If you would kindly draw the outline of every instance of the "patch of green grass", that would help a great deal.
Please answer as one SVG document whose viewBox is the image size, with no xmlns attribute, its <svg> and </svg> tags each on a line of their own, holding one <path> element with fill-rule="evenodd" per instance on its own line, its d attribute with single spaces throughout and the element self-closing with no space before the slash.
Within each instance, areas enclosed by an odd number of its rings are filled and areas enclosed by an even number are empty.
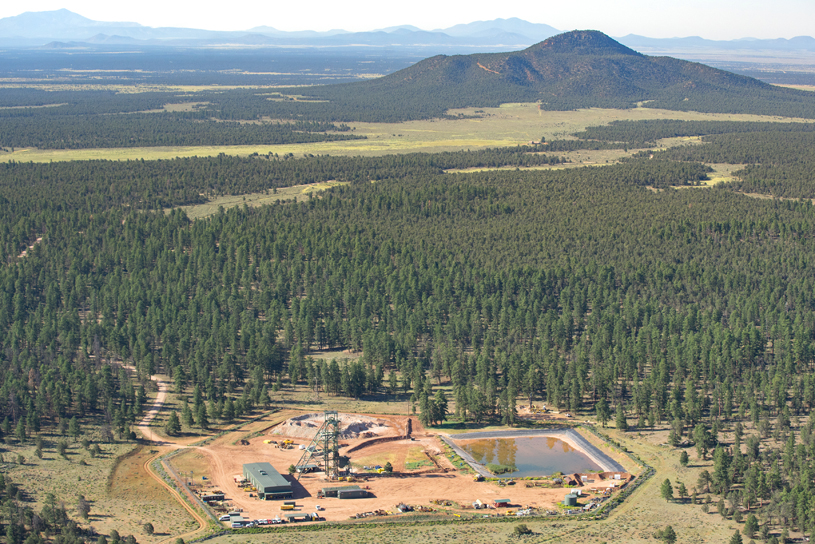
<svg viewBox="0 0 815 544">
<path fill-rule="evenodd" d="M 739 114 L 711 114 L 640 108 L 627 110 L 589 109 L 561 112 L 540 111 L 535 104 L 505 104 L 498 108 L 471 108 L 450 110 L 451 116 L 460 113 L 469 118 L 424 120 L 399 123 L 352 123 L 353 134 L 368 137 L 363 140 L 274 145 L 198 146 L 62 150 L 15 149 L 14 153 L 0 153 L 0 161 L 29 161 L 38 162 L 103 159 L 112 160 L 153 160 L 180 157 L 229 155 L 246 156 L 256 153 L 264 155 L 270 152 L 279 154 L 292 153 L 297 157 L 307 154 L 355 155 L 372 156 L 418 152 L 434 152 L 514 146 L 544 137 L 548 140 L 569 138 L 572 133 L 583 130 L 589 126 L 604 125 L 617 120 L 672 119 L 688 120 L 789 121 L 797 119 Z"/>
<path fill-rule="evenodd" d="M 189 218 L 195 220 L 215 214 L 222 207 L 226 209 L 238 206 L 258 207 L 282 200 L 289 200 L 297 198 L 308 198 L 308 195 L 318 193 L 334 186 L 346 184 L 347 182 L 327 181 L 325 182 L 281 188 L 275 192 L 271 190 L 260 193 L 253 193 L 242 195 L 229 195 L 218 197 L 206 203 L 181 207 L 186 213 Z M 172 209 L 166 209 L 164 213 L 169 213 Z"/>
<path fill-rule="evenodd" d="M 386 463 L 390 462 L 393 465 L 397 464 L 396 453 L 382 453 L 354 459 L 353 458 L 352 466 L 359 467 L 367 466 L 371 467 L 379 465 L 384 467 Z"/>
<path fill-rule="evenodd" d="M 419 460 L 421 461 L 409 462 L 405 462 L 405 470 L 417 470 L 426 467 L 432 467 L 434 466 L 432 462 L 428 460 Z"/>
<path fill-rule="evenodd" d="M 497 464 L 493 463 L 489 463 L 485 466 L 491 473 L 497 475 L 511 473 L 517 471 L 517 467 L 509 465 Z"/>
</svg>

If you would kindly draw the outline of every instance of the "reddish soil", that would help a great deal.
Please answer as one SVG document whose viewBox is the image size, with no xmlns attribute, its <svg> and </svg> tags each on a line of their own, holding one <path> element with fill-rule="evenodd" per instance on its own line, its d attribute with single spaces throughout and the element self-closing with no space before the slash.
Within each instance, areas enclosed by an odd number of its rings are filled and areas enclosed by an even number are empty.
<svg viewBox="0 0 815 544">
<path fill-rule="evenodd" d="M 280 511 L 281 501 L 262 501 L 252 498 L 235 483 L 234 476 L 242 474 L 242 465 L 251 462 L 267 461 L 292 482 L 297 507 L 295 512 L 314 512 L 318 504 L 325 508 L 321 514 L 325 519 L 333 521 L 346 519 L 355 514 L 379 509 L 394 512 L 397 503 L 431 506 L 430 500 L 441 499 L 469 505 L 477 499 L 486 502 L 501 498 L 510 498 L 513 507 L 528 506 L 546 508 L 563 499 L 566 489 L 526 488 L 521 481 L 515 486 L 501 487 L 489 482 L 474 482 L 472 475 L 465 475 L 455 470 L 447 459 L 440 455 L 434 456 L 439 464 L 446 472 L 434 467 L 401 474 L 408 449 L 420 446 L 431 452 L 441 452 L 441 444 L 436 436 L 427 432 L 414 420 L 414 440 L 406 439 L 370 445 L 349 454 L 351 460 L 391 455 L 396 457 L 393 476 L 371 475 L 364 481 L 349 483 L 324 481 L 322 473 L 304 474 L 299 482 L 287 475 L 287 468 L 299 460 L 304 450 L 297 449 L 283 450 L 262 441 L 280 437 L 269 432 L 250 440 L 250 446 L 232 445 L 231 441 L 200 448 L 206 454 L 210 462 L 212 484 L 224 492 L 232 504 L 232 509 L 242 508 L 246 519 L 272 518 L 285 513 Z M 364 499 L 317 498 L 318 491 L 325 486 L 358 485 L 368 488 L 373 497 Z M 406 417 L 374 416 L 391 422 L 394 435 L 404 430 Z M 341 454 L 356 445 L 372 440 L 368 438 L 341 440 Z M 309 441 L 298 439 L 294 443 L 307 445 Z"/>
</svg>

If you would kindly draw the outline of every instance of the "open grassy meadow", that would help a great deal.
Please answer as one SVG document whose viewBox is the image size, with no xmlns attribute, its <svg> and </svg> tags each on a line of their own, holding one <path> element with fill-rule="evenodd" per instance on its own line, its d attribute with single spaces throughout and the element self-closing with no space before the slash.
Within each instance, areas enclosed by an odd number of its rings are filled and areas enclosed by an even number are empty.
<svg viewBox="0 0 815 544">
<path fill-rule="evenodd" d="M 234 196 L 230 195 L 218 197 L 206 203 L 181 207 L 190 219 L 198 219 L 217 213 L 220 207 L 226 208 L 245 205 L 252 207 L 257 207 L 278 201 L 299 198 L 307 198 L 309 194 L 316 193 L 338 185 L 344 184 L 346 182 L 328 181 L 326 182 L 295 186 L 279 189 L 275 192 L 269 191 L 261 193 L 254 193 Z M 165 210 L 168 214 L 171 209 Z"/>
<path fill-rule="evenodd" d="M 2 470 L 14 482 L 23 486 L 30 506 L 39 511 L 49 500 L 50 493 L 57 504 L 64 504 L 69 516 L 85 527 L 91 527 L 100 534 L 109 534 L 114 529 L 123 535 L 133 534 L 143 544 L 160 542 L 171 535 L 184 533 L 197 526 L 169 493 L 146 473 L 143 464 L 156 455 L 158 450 L 131 442 L 100 443 L 94 435 L 81 436 L 76 443 L 72 438 L 45 434 L 42 458 L 37 458 L 33 439 L 25 444 L 6 443 L 3 456 L 6 462 Z M 92 504 L 88 520 L 80 518 L 76 507 L 80 494 Z M 83 437 L 100 446 L 101 453 L 93 455 L 81 444 Z M 63 439 L 68 445 L 65 457 L 58 454 L 56 446 Z M 146 535 L 142 526 L 149 521 L 155 526 L 155 535 Z M 26 459 L 22 465 L 16 462 L 19 454 Z"/>
<path fill-rule="evenodd" d="M 274 145 L 196 146 L 62 150 L 16 149 L 12 152 L 0 152 L 0 161 L 29 161 L 38 162 L 84 160 L 154 160 L 198 156 L 215 156 L 221 153 L 243 156 L 272 153 L 282 154 L 293 153 L 296 157 L 304 154 L 355 155 L 372 156 L 403 153 L 451 151 L 520 145 L 544 137 L 548 139 L 562 139 L 589 126 L 603 125 L 618 120 L 673 119 L 688 120 L 788 121 L 792 119 L 770 116 L 723 114 L 709 114 L 641 108 L 627 110 L 589 109 L 570 111 L 540 111 L 536 104 L 522 103 L 518 104 L 505 104 L 497 108 L 470 108 L 450 111 L 451 115 L 462 114 L 462 119 L 436 119 L 398 123 L 353 123 L 353 134 L 367 136 L 362 140 Z"/>
</svg>

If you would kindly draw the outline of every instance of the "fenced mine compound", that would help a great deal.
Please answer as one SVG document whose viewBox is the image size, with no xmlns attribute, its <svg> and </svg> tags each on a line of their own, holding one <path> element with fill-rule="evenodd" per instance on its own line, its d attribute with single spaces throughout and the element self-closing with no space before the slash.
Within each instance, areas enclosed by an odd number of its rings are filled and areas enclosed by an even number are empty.
<svg viewBox="0 0 815 544">
<path fill-rule="evenodd" d="M 395 515 L 412 511 L 425 513 L 443 510 L 462 516 L 555 514 L 560 503 L 566 515 L 595 509 L 630 482 L 633 477 L 617 468 L 602 466 L 603 471 L 579 470 L 579 474 L 539 476 L 514 482 L 512 475 L 499 478 L 482 476 L 477 469 L 484 469 L 477 459 L 466 459 L 456 453 L 475 440 L 493 440 L 497 459 L 511 451 L 520 465 L 523 443 L 537 444 L 537 434 L 556 443 L 569 442 L 577 450 L 589 451 L 593 447 L 567 428 L 506 430 L 446 435 L 428 432 L 409 416 L 363 414 L 328 411 L 301 413 L 289 411 L 286 418 L 268 417 L 275 423 L 265 426 L 260 421 L 252 432 L 227 436 L 208 447 L 203 457 L 199 451 L 188 454 L 188 461 L 194 461 L 196 455 L 209 464 L 202 477 L 207 483 L 199 492 L 217 517 L 234 528 L 301 521 L 357 519 L 371 515 Z M 564 505 L 564 493 L 582 490 L 576 505 Z M 285 489 L 273 487 L 274 474 L 291 486 Z M 543 458 L 552 456 L 541 448 L 537 455 Z M 486 507 L 491 513 L 474 513 Z"/>
</svg>

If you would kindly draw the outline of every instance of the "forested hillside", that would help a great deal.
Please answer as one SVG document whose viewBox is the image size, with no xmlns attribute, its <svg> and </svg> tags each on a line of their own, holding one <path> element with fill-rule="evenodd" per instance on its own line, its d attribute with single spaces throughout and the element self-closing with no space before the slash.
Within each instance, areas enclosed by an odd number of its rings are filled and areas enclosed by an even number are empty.
<svg viewBox="0 0 815 544">
<path fill-rule="evenodd" d="M 711 134 L 703 145 L 645 154 L 608 167 L 445 174 L 445 169 L 475 166 L 528 166 L 560 163 L 556 155 L 535 154 L 543 147 L 363 158 L 220 157 L 149 162 L 10 163 L 0 166 L 0 369 L 0 429 L 23 437 L 47 425 L 88 414 L 103 416 L 107 432 L 127 433 L 146 399 L 140 381 L 159 370 L 172 376 L 178 391 L 195 391 L 197 420 L 221 419 L 267 403 L 282 389 L 299 382 L 332 395 L 357 397 L 386 391 L 409 393 L 423 419 L 430 422 L 439 384 L 450 385 L 452 411 L 462 420 L 515 422 L 517 402 L 540 400 L 560 408 L 607 417 L 609 407 L 647 427 L 671 421 L 675 440 L 688 433 L 705 448 L 716 449 L 719 424 L 749 417 L 769 433 L 771 417 L 790 454 L 767 449 L 744 456 L 719 449 L 713 487 L 724 495 L 737 483 L 744 498 L 791 509 L 784 522 L 812 528 L 809 502 L 814 458 L 811 422 L 799 441 L 789 432 L 791 417 L 807 415 L 815 402 L 815 279 L 814 210 L 810 201 L 753 199 L 739 193 L 743 185 L 677 190 L 670 187 L 696 184 L 710 172 L 703 160 L 753 161 L 780 186 L 796 192 L 806 185 L 777 174 L 797 164 L 809 168 L 810 126 L 779 125 L 772 133 L 763 125 L 656 125 L 647 123 L 587 131 L 596 145 L 647 142 L 667 134 Z M 350 182 L 321 194 L 259 208 L 232 208 L 192 223 L 179 209 L 166 214 L 164 208 L 213 197 L 332 179 Z M 314 361 L 308 353 L 328 349 L 362 350 L 358 362 Z M 119 360 L 135 365 L 135 381 L 108 363 Z"/>
<path fill-rule="evenodd" d="M 144 163 L 11 164 L 3 167 L 3 228 L 4 262 L 0 316 L 7 363 L 26 378 L 5 381 L 16 402 L 1 404 L 10 420 L 49 418 L 108 407 L 106 396 L 133 411 L 139 395 L 111 387 L 109 378 L 92 379 L 101 349 L 133 361 L 143 374 L 163 369 L 183 384 L 197 384 L 216 402 L 248 383 L 255 401 L 277 379 L 307 379 L 304 353 L 324 347 L 364 349 L 365 392 L 379 390 L 387 373 L 399 371 L 406 389 L 421 381 L 417 367 L 454 381 L 458 412 L 481 418 L 495 413 L 512 418 L 511 399 L 531 395 L 574 410 L 603 398 L 650 419 L 685 418 L 693 425 L 710 407 L 756 403 L 773 410 L 791 388 L 808 386 L 808 375 L 794 376 L 811 364 L 811 275 L 808 265 L 811 205 L 757 201 L 723 189 L 652 194 L 641 185 L 682 185 L 705 176 L 704 166 L 645 158 L 607 168 L 444 175 L 438 167 L 477 163 L 478 153 L 372 159 L 202 159 Z M 343 177 L 354 183 L 301 203 L 230 211 L 191 224 L 179 211 L 169 215 L 127 211 L 132 205 L 148 209 L 189 201 L 172 182 L 152 185 L 147 199 L 138 185 L 163 170 L 167 180 L 179 180 L 182 172 L 204 172 L 188 190 L 215 193 L 222 165 L 258 175 L 237 177 L 242 185 L 218 185 L 218 191 L 257 190 L 261 185 Z M 126 167 L 132 182 L 109 185 L 108 198 L 69 198 L 68 194 L 101 194 L 99 189 L 80 191 Z M 777 369 L 785 370 L 770 398 L 746 394 Z M 673 387 L 689 388 L 699 391 L 698 406 L 672 395 Z M 46 203 L 41 194 L 58 179 L 66 197 Z M 520 164 L 517 153 L 495 152 L 503 164 Z M 324 384 L 338 394 L 342 381 Z M 41 237 L 24 258 L 20 250 Z M 343 170 L 368 173 L 361 178 L 343 174 Z M 388 167 L 373 176 L 375 164 Z M 809 397 L 795 396 L 800 407 Z"/>
</svg>

